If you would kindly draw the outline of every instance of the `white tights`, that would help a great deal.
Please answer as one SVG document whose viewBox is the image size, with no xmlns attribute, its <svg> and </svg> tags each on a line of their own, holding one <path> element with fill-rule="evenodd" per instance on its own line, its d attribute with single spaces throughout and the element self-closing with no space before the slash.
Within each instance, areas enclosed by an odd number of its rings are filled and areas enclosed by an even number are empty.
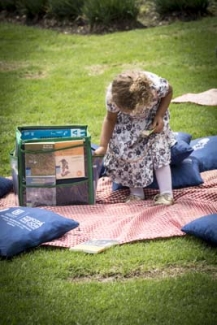
<svg viewBox="0 0 217 325">
<path fill-rule="evenodd" d="M 155 173 L 156 177 L 160 192 L 160 194 L 168 193 L 172 196 L 173 196 L 172 185 L 172 181 L 171 170 L 170 165 L 166 165 L 168 166 L 164 166 L 155 170 Z M 131 187 L 130 190 L 130 194 L 136 196 L 141 197 L 139 198 L 144 199 L 144 192 L 142 187 Z"/>
<path fill-rule="evenodd" d="M 170 165 L 166 165 L 168 166 L 164 166 L 155 170 L 155 173 L 156 177 L 160 192 L 160 194 L 168 193 L 169 194 L 172 196 L 173 195 L 172 186 L 172 181 L 171 170 Z"/>
</svg>

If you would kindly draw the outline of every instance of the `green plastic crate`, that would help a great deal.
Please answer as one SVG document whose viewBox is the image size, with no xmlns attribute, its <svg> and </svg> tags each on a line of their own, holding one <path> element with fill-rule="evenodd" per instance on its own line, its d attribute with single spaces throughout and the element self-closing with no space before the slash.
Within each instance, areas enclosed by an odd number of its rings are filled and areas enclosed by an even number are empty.
<svg viewBox="0 0 217 325">
<path fill-rule="evenodd" d="M 96 187 L 94 183 L 93 167 L 93 163 L 91 145 L 91 137 L 88 131 L 87 125 L 67 125 L 65 126 L 27 126 L 17 127 L 16 132 L 16 145 L 13 153 L 11 153 L 11 161 L 15 161 L 17 158 L 17 169 L 18 173 L 17 188 L 19 205 L 24 206 L 66 205 L 93 204 L 95 203 L 95 193 Z M 82 147 L 84 154 L 84 176 L 57 180 L 54 184 L 54 178 L 49 177 L 53 175 L 41 175 L 27 176 L 27 171 L 25 163 L 25 159 L 28 154 L 30 154 L 37 159 L 40 157 L 37 155 L 42 153 L 44 165 L 41 166 L 46 172 L 46 163 L 52 155 L 57 153 L 58 149 L 52 148 L 44 149 L 39 151 L 29 150 L 26 149 L 27 145 L 25 145 L 34 143 L 41 144 L 45 142 L 49 144 L 48 147 L 51 147 L 51 144 L 55 143 L 70 141 L 73 140 L 82 140 L 82 144 L 70 146 L 63 150 L 79 147 Z"/>
</svg>

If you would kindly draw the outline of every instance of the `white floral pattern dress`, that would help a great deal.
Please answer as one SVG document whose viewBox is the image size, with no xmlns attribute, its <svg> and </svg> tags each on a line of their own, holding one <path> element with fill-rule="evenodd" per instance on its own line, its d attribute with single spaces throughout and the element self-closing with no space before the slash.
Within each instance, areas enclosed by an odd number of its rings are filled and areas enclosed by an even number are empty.
<svg viewBox="0 0 217 325">
<path fill-rule="evenodd" d="M 147 137 L 142 137 L 141 132 L 149 129 L 156 114 L 161 98 L 167 94 L 169 87 L 167 80 L 156 75 L 150 72 L 144 72 L 152 81 L 153 84 L 152 88 L 155 95 L 153 100 L 149 107 L 146 107 L 136 115 L 123 113 L 119 109 L 119 108 L 112 103 L 111 84 L 108 88 L 106 95 L 106 106 L 108 111 L 118 113 L 117 120 L 113 133 L 108 146 L 107 152 L 104 158 L 104 163 L 106 175 L 110 177 L 112 181 L 129 187 L 145 187 L 152 183 L 154 170 L 163 166 L 170 164 L 171 152 L 170 148 L 176 141 L 169 125 L 169 111 L 166 112 L 164 118 L 164 127 L 161 133 L 154 133 Z"/>
</svg>

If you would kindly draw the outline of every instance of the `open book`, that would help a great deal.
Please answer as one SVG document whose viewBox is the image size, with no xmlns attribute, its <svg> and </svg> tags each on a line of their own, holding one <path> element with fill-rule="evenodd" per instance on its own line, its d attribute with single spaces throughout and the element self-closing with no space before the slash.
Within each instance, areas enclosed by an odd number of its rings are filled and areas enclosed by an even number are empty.
<svg viewBox="0 0 217 325">
<path fill-rule="evenodd" d="M 82 243 L 70 248 L 71 251 L 80 251 L 88 253 L 93 253 L 91 254 L 99 253 L 111 247 L 111 246 L 118 245 L 120 241 L 108 239 L 93 239 Z"/>
</svg>

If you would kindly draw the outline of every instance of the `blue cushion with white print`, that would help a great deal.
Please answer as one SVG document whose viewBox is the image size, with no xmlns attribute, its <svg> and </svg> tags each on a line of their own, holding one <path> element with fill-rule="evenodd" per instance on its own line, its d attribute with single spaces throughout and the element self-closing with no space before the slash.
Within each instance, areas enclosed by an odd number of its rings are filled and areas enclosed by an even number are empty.
<svg viewBox="0 0 217 325">
<path fill-rule="evenodd" d="M 41 244 L 58 238 L 62 236 L 67 232 L 79 226 L 79 224 L 76 220 L 70 219 L 48 210 L 40 208 L 20 207 L 10 207 L 0 211 L 0 256 L 7 257 L 11 257 L 20 253 L 27 249 L 35 247 Z"/>
<path fill-rule="evenodd" d="M 193 157 L 198 159 L 200 172 L 217 169 L 217 136 L 206 136 L 208 137 L 204 137 L 192 140 L 190 143 L 191 147 L 195 150 L 191 153 L 190 157 Z"/>
</svg>

